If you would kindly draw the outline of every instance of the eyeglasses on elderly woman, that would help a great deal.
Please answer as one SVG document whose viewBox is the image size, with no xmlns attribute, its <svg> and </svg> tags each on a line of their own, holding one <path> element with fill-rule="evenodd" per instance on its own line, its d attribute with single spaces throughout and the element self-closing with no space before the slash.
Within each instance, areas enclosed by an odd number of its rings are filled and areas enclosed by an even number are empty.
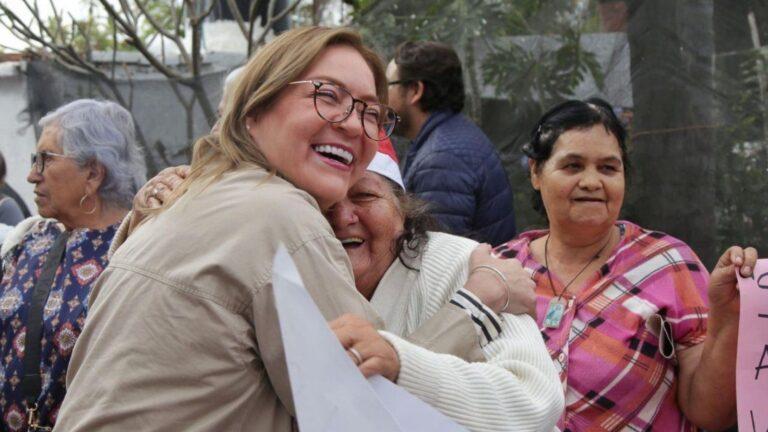
<svg viewBox="0 0 768 432">
<path fill-rule="evenodd" d="M 38 174 L 42 174 L 44 172 L 46 161 L 53 157 L 70 158 L 70 159 L 74 157 L 58 153 L 46 151 L 42 151 L 40 152 L 36 152 L 31 154 L 31 165 L 35 167 Z"/>
<path fill-rule="evenodd" d="M 310 84 L 314 85 L 314 104 L 317 114 L 329 123 L 340 123 L 346 120 L 355 109 L 356 105 L 361 106 L 357 110 L 359 114 L 364 132 L 368 138 L 378 141 L 383 140 L 390 136 L 400 118 L 393 109 L 385 105 L 374 103 L 369 103 L 353 97 L 349 91 L 342 87 L 332 83 L 313 80 L 303 80 L 288 83 L 289 85 Z"/>
</svg>

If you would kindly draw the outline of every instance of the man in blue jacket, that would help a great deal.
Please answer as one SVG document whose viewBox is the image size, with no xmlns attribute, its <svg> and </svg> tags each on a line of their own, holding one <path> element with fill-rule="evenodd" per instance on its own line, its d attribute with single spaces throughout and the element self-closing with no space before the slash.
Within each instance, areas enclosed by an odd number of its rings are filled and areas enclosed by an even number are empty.
<svg viewBox="0 0 768 432">
<path fill-rule="evenodd" d="M 516 232 L 513 208 L 513 196 L 508 179 L 493 144 L 479 128 L 461 113 L 465 97 L 461 63 L 455 51 L 449 45 L 425 41 L 421 42 L 406 42 L 400 45 L 387 69 L 389 84 L 389 104 L 400 114 L 401 120 L 395 132 L 412 140 L 406 156 L 403 175 L 407 191 L 432 204 L 433 214 L 448 231 L 496 246 L 513 238 Z"/>
</svg>

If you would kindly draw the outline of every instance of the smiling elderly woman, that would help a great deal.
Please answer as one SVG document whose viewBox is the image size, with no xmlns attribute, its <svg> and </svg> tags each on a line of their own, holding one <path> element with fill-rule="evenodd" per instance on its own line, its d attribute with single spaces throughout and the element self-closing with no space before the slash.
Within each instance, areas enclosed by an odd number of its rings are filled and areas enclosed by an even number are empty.
<svg viewBox="0 0 768 432">
<path fill-rule="evenodd" d="M 740 300 L 736 286 L 736 270 L 749 277 L 757 256 L 755 249 L 732 247 L 723 254 L 711 276 L 692 250 L 684 242 L 660 232 L 648 230 L 618 218 L 623 203 L 627 168 L 626 132 L 609 105 L 598 98 L 585 101 L 566 101 L 547 112 L 532 131 L 530 143 L 526 146 L 536 207 L 546 215 L 550 229 L 528 232 L 496 250 L 503 256 L 520 260 L 536 281 L 538 320 L 548 348 L 566 390 L 566 408 L 559 422 L 559 430 L 639 430 L 684 431 L 724 429 L 735 422 L 735 364 Z"/>
<path fill-rule="evenodd" d="M 95 281 L 107 264 L 107 252 L 120 221 L 130 208 L 133 197 L 144 180 L 143 160 L 134 140 L 134 126 L 130 113 L 115 103 L 91 100 L 78 100 L 62 107 L 39 120 L 43 129 L 27 180 L 35 185 L 35 201 L 41 218 L 33 218 L 21 223 L 2 245 L 3 273 L 0 285 L 0 355 L 2 430 L 24 431 L 28 424 L 50 427 L 55 424 L 58 410 L 65 394 L 64 381 L 73 347 L 81 331 L 87 311 L 88 298 Z"/>
<path fill-rule="evenodd" d="M 346 348 L 356 347 L 366 360 L 366 349 L 381 335 L 394 347 L 400 360 L 397 383 L 473 431 L 551 431 L 564 397 L 547 358 L 536 323 L 527 313 L 531 282 L 516 261 L 511 260 L 512 269 L 506 269 L 504 282 L 499 280 L 493 269 L 505 268 L 496 259 L 486 256 L 491 247 L 463 237 L 428 231 L 434 227 L 427 205 L 406 193 L 392 150 L 380 144 L 380 151 L 363 176 L 350 190 L 346 198 L 332 207 L 327 214 L 335 233 L 349 255 L 357 287 L 385 321 L 386 331 L 375 333 L 370 324 L 359 318 L 347 315 L 332 322 L 331 327 Z M 452 321 L 443 315 L 452 309 L 462 310 L 471 320 L 475 335 L 463 333 L 461 325 L 449 326 Z M 435 341 L 448 334 L 457 346 L 438 347 Z M 432 350 L 420 348 L 427 340 L 431 341 Z M 444 350 L 464 355 L 450 356 L 440 354 Z M 359 369 L 367 373 L 364 361 Z M 472 348 L 480 350 L 474 358 Z"/>
</svg>

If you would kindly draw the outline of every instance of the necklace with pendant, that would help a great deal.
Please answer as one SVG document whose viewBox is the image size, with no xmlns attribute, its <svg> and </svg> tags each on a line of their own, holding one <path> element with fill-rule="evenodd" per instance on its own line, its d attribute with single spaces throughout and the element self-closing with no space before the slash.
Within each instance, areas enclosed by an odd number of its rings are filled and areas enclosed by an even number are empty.
<svg viewBox="0 0 768 432">
<path fill-rule="evenodd" d="M 594 262 L 600 257 L 600 255 L 610 242 L 612 237 L 612 230 L 607 241 L 597 252 L 567 284 L 563 288 L 558 295 L 555 290 L 548 263 L 548 243 L 551 235 L 547 236 L 544 247 L 545 265 L 550 286 L 554 296 L 550 302 L 547 309 L 543 324 L 547 328 L 559 328 L 566 309 L 567 304 L 562 297 L 570 285 Z"/>
</svg>

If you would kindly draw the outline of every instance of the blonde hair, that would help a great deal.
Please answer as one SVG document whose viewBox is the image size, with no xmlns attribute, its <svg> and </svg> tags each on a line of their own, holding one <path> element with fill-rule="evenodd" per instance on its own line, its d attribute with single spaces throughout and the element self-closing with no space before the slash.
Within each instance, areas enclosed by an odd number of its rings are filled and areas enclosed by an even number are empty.
<svg viewBox="0 0 768 432">
<path fill-rule="evenodd" d="M 245 117 L 257 117 L 268 109 L 290 82 L 297 80 L 329 46 L 344 45 L 356 49 L 369 66 L 374 76 L 377 96 L 382 104 L 387 102 L 387 84 L 384 66 L 378 55 L 363 44 L 361 36 L 353 30 L 345 28 L 306 27 L 291 30 L 284 33 L 260 49 L 246 64 L 236 80 L 231 100 L 226 101 L 219 130 L 213 134 L 202 137 L 194 144 L 190 173 L 187 178 L 160 207 L 158 212 L 169 207 L 194 184 L 208 185 L 223 174 L 243 164 L 254 164 L 276 173 L 246 130 Z M 148 215 L 154 212 L 143 207 L 139 211 Z"/>
</svg>

